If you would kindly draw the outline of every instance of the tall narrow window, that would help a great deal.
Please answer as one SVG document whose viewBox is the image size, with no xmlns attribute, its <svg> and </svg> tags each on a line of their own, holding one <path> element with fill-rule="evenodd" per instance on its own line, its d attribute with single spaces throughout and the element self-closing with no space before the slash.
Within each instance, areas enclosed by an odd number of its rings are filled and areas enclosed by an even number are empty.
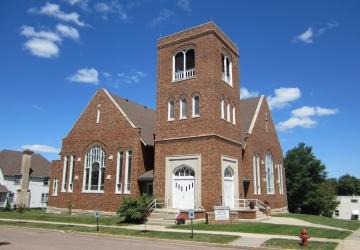
<svg viewBox="0 0 360 250">
<path fill-rule="evenodd" d="M 260 167 L 259 156 L 256 154 L 254 154 L 253 157 L 253 170 L 254 194 L 256 195 L 261 194 L 261 190 L 260 175 Z"/>
<path fill-rule="evenodd" d="M 173 81 L 183 80 L 186 79 L 191 78 L 195 76 L 195 53 L 194 49 L 186 49 L 176 53 L 176 54 L 173 58 Z"/>
<path fill-rule="evenodd" d="M 62 185 L 61 192 L 66 192 L 67 185 L 68 173 L 67 169 L 68 167 L 68 156 L 66 156 L 64 157 L 63 170 Z"/>
<path fill-rule="evenodd" d="M 168 102 L 168 121 L 173 121 L 174 119 L 174 101 L 172 100 Z"/>
<path fill-rule="evenodd" d="M 97 107 L 97 112 L 96 123 L 99 123 L 100 121 L 100 103 Z"/>
<path fill-rule="evenodd" d="M 84 176 L 83 191 L 86 192 L 102 192 L 104 189 L 105 164 L 106 155 L 100 146 L 95 146 L 88 151 L 85 156 L 84 172 Z"/>
<path fill-rule="evenodd" d="M 186 103 L 186 98 L 184 97 L 183 96 L 180 100 L 180 119 L 186 119 L 187 110 Z"/>
<path fill-rule="evenodd" d="M 123 151 L 121 150 L 119 150 L 117 156 L 117 166 L 116 183 L 116 187 L 115 192 L 118 193 L 122 193 L 122 177 L 123 159 Z"/>
<path fill-rule="evenodd" d="M 278 178 L 279 190 L 279 194 L 283 194 L 284 193 L 283 186 L 283 169 L 282 164 L 278 164 Z"/>
<path fill-rule="evenodd" d="M 132 162 L 132 152 L 131 150 L 127 150 L 126 153 L 126 171 L 125 176 L 126 174 L 125 181 L 125 193 L 129 194 L 131 190 L 131 180 Z"/>
<path fill-rule="evenodd" d="M 267 193 L 270 194 L 274 194 L 274 179 L 273 166 L 272 155 L 271 157 L 270 153 L 267 153 L 265 157 L 265 163 L 266 179 Z"/>
<path fill-rule="evenodd" d="M 233 106 L 232 109 L 232 122 L 235 126 L 236 122 L 236 113 L 235 106 Z"/>
<path fill-rule="evenodd" d="M 230 109 L 230 105 L 228 102 L 227 107 L 227 121 L 230 122 L 231 122 L 231 114 Z"/>
<path fill-rule="evenodd" d="M 71 155 L 73 156 L 70 156 L 70 166 L 69 171 L 68 190 L 69 192 L 73 192 L 74 175 L 75 160 L 75 156 Z"/>
<path fill-rule="evenodd" d="M 221 119 L 225 119 L 225 102 L 223 98 L 221 101 Z"/>
<path fill-rule="evenodd" d="M 58 195 L 58 178 L 54 178 L 53 181 L 53 186 L 52 195 L 54 196 Z"/>
<path fill-rule="evenodd" d="M 200 100 L 199 96 L 194 96 L 192 99 L 192 115 L 193 117 L 197 117 L 200 116 Z"/>
<path fill-rule="evenodd" d="M 221 56 L 222 62 L 222 80 L 226 82 L 227 83 L 232 86 L 232 64 L 230 58 L 226 55 L 222 54 L 222 58 Z"/>
</svg>

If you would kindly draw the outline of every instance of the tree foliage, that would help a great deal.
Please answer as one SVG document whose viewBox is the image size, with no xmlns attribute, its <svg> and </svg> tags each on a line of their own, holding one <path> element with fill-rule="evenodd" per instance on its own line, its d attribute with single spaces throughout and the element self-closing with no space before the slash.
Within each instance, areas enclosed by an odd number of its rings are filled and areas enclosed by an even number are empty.
<svg viewBox="0 0 360 250">
<path fill-rule="evenodd" d="M 342 176 L 338 179 L 337 186 L 337 194 L 340 195 L 344 196 L 349 195 L 360 195 L 360 179 L 357 178 L 348 174 Z"/>
<path fill-rule="evenodd" d="M 313 214 L 320 215 L 318 214 L 330 215 L 337 205 L 335 190 L 332 185 L 326 182 L 326 167 L 320 160 L 316 158 L 310 146 L 306 146 L 304 143 L 300 143 L 298 146 L 288 151 L 284 159 L 284 165 L 286 169 L 286 177 L 289 212 L 296 212 L 300 208 L 302 213 Z"/>
<path fill-rule="evenodd" d="M 146 208 L 151 202 L 153 198 L 151 196 L 147 195 L 143 195 L 142 197 L 136 198 L 130 197 L 126 197 L 117 212 L 120 217 L 124 217 L 124 221 L 126 222 L 133 223 L 142 223 L 146 220 L 147 214 Z"/>
</svg>

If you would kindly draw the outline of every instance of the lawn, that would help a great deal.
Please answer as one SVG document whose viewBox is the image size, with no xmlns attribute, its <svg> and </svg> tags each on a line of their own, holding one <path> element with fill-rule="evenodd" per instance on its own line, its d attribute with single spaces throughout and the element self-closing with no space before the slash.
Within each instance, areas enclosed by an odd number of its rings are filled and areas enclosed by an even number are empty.
<svg viewBox="0 0 360 250">
<path fill-rule="evenodd" d="M 280 214 L 274 215 L 272 216 L 281 217 L 289 217 L 298 219 L 306 221 L 312 223 L 324 225 L 352 230 L 357 230 L 360 226 L 360 222 L 353 221 L 349 220 L 344 220 L 332 218 L 321 216 L 312 215 L 304 214 L 287 213 L 285 214 Z"/>
<path fill-rule="evenodd" d="M 193 229 L 200 230 L 216 231 L 239 232 L 249 233 L 266 234 L 285 235 L 298 236 L 302 227 L 300 226 L 286 225 L 270 224 L 266 223 L 246 222 L 242 222 L 237 224 L 221 224 L 217 225 L 215 224 L 195 224 Z M 334 239 L 342 239 L 346 237 L 351 234 L 351 231 L 337 230 L 311 227 L 307 227 L 308 232 L 311 237 L 316 237 Z M 183 225 L 179 226 L 171 226 L 171 228 L 184 229 L 189 229 L 189 225 Z"/>
<path fill-rule="evenodd" d="M 94 215 L 80 215 L 58 214 L 53 214 L 47 213 L 43 210 L 27 210 L 21 215 L 21 219 L 34 220 L 44 221 L 63 222 L 71 223 L 92 224 L 96 224 L 96 219 Z M 117 225 L 123 221 L 117 216 L 101 216 L 99 220 L 99 224 L 106 225 Z M 0 211 L 0 218 L 15 219 L 20 219 L 20 214 L 15 211 Z"/>
<path fill-rule="evenodd" d="M 303 247 L 299 245 L 299 241 L 297 240 L 282 239 L 278 239 L 274 238 L 274 239 L 267 240 L 262 246 L 274 248 L 289 249 L 306 249 L 327 250 L 332 250 L 336 248 L 337 244 L 337 243 L 332 242 L 328 242 L 310 241 L 308 246 L 307 247 Z"/>
<path fill-rule="evenodd" d="M 241 237 L 235 236 L 204 234 L 200 233 L 194 234 L 194 239 L 190 238 L 190 233 L 166 232 L 147 231 L 147 232 L 136 230 L 117 228 L 100 227 L 100 231 L 98 232 L 96 231 L 96 227 L 72 226 L 66 225 L 44 224 L 38 223 L 20 222 L 4 221 L 0 221 L 0 225 L 9 225 L 23 227 L 37 228 L 44 229 L 59 230 L 69 232 L 95 233 L 99 233 L 109 235 L 114 235 L 131 236 L 138 237 L 153 238 L 173 240 L 179 240 L 192 241 L 212 243 L 225 244 L 240 238 Z"/>
</svg>

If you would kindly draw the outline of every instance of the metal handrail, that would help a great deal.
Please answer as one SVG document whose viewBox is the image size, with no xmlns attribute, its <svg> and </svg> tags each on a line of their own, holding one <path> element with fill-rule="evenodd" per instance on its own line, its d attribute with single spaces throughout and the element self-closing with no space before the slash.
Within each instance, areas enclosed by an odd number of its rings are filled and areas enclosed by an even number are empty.
<svg viewBox="0 0 360 250">
<path fill-rule="evenodd" d="M 248 208 L 251 201 L 255 202 L 255 207 L 268 211 L 272 208 L 261 201 L 257 199 L 235 199 L 235 206 L 241 208 Z"/>
</svg>

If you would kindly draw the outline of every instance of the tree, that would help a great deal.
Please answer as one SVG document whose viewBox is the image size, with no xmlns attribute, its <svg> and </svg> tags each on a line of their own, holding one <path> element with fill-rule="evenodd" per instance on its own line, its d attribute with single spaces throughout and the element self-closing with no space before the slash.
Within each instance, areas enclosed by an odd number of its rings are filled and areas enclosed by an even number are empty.
<svg viewBox="0 0 360 250">
<path fill-rule="evenodd" d="M 288 151 L 284 159 L 284 165 L 286 169 L 286 177 L 289 212 L 295 212 L 300 208 L 302 213 L 313 214 L 319 215 L 320 213 L 329 214 L 336 208 L 336 196 L 331 184 L 326 183 L 326 167 L 320 160 L 316 158 L 312 151 L 312 147 L 308 146 L 301 142 L 298 146 Z"/>
<path fill-rule="evenodd" d="M 136 198 L 130 197 L 126 197 L 117 212 L 120 217 L 123 217 L 125 222 L 134 223 L 142 223 L 146 221 L 148 214 L 147 207 L 151 202 L 153 198 L 152 197 L 147 195 L 143 195 L 143 196 Z"/>
<path fill-rule="evenodd" d="M 340 195 L 360 195 L 360 179 L 357 178 L 348 174 L 342 176 L 338 179 L 337 190 L 337 194 Z"/>
</svg>

